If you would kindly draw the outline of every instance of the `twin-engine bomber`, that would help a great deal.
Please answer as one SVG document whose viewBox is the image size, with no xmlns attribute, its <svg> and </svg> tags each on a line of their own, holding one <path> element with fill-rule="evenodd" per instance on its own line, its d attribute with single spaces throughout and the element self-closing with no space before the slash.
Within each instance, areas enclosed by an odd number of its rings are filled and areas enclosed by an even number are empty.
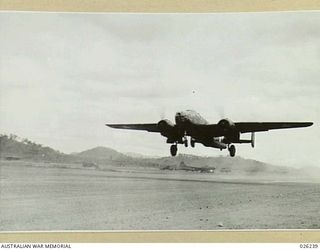
<svg viewBox="0 0 320 250">
<path fill-rule="evenodd" d="M 253 148 L 255 145 L 255 132 L 261 132 L 276 129 L 294 128 L 311 126 L 313 122 L 233 122 L 228 119 L 222 119 L 216 124 L 210 124 L 199 114 L 192 110 L 187 110 L 185 111 L 177 112 L 175 116 L 175 124 L 168 120 L 167 119 L 161 120 L 157 123 L 135 124 L 105 124 L 110 127 L 120 129 L 143 130 L 150 132 L 156 132 L 167 138 L 167 143 L 172 144 L 170 148 L 170 152 L 172 156 L 176 156 L 178 148 L 177 144 L 184 144 L 187 148 L 190 140 L 191 147 L 195 147 L 195 143 L 200 143 L 207 147 L 211 147 L 221 149 L 228 149 L 230 156 L 235 157 L 236 149 L 232 143 L 250 143 Z M 240 133 L 251 133 L 251 139 L 240 139 Z"/>
</svg>

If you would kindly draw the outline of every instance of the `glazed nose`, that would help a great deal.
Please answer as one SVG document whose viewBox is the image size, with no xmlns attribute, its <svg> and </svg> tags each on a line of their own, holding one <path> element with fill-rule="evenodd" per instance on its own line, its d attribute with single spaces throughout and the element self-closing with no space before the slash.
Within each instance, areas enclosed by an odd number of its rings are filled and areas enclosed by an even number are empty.
<svg viewBox="0 0 320 250">
<path fill-rule="evenodd" d="M 184 122 L 185 121 L 185 117 L 179 112 L 176 114 L 176 118 L 175 116 L 176 123 Z"/>
</svg>

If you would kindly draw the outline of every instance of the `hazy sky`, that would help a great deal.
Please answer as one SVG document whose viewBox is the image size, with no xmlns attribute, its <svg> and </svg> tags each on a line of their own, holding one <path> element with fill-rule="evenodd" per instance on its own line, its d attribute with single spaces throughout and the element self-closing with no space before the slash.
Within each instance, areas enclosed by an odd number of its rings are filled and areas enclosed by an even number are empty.
<svg viewBox="0 0 320 250">
<path fill-rule="evenodd" d="M 0 17 L 0 133 L 13 133 L 67 153 L 79 151 L 100 145 L 110 147 L 120 151 L 162 156 L 169 155 L 169 145 L 165 143 L 166 139 L 158 134 L 136 131 L 116 130 L 105 127 L 104 123 L 132 123 L 157 122 L 164 117 L 173 120 L 176 110 L 195 109 L 210 122 L 217 123 L 223 116 L 235 121 L 314 121 L 313 127 L 302 129 L 282 130 L 256 134 L 256 148 L 252 149 L 249 145 L 237 145 L 237 155 L 272 163 L 296 166 L 308 165 L 320 166 L 319 152 L 320 134 L 320 12 L 296 12 L 221 14 L 103 14 L 9 13 L 1 12 Z M 209 156 L 226 155 L 229 152 L 197 145 L 195 149 L 180 147 L 178 152 Z M 249 137 L 250 133 L 242 136 Z"/>
</svg>

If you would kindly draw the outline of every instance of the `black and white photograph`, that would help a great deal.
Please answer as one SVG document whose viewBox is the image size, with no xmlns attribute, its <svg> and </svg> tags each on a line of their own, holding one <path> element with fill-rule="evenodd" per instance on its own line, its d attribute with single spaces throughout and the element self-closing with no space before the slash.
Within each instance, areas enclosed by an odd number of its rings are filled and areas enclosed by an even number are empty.
<svg viewBox="0 0 320 250">
<path fill-rule="evenodd" d="M 271 230 L 320 229 L 320 160 L 319 155 L 320 131 L 320 11 L 293 11 L 191 14 L 193 13 L 74 13 L 1 11 L 0 16 L 0 232 L 43 231 L 92 231 L 225 230 Z"/>
</svg>

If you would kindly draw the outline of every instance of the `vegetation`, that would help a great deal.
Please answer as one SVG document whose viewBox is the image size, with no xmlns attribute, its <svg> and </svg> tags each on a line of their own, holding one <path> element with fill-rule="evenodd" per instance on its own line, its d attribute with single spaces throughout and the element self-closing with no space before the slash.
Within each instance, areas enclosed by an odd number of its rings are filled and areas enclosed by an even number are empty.
<svg viewBox="0 0 320 250">
<path fill-rule="evenodd" d="M 12 134 L 8 135 L 10 136 L 4 134 L 0 134 L 0 159 L 26 159 L 39 161 L 39 160 L 59 162 L 69 160 L 70 156 L 62 153 L 49 147 L 46 147 L 31 141 L 29 139 L 17 137 L 19 136 Z"/>
</svg>

